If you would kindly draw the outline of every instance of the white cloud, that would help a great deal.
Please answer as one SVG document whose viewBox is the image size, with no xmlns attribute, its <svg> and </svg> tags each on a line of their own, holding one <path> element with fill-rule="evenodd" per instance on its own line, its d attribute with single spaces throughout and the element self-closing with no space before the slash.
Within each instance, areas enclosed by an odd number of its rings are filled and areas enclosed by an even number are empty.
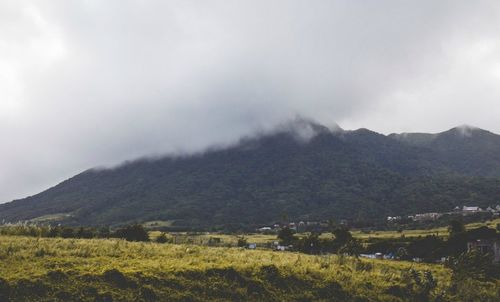
<svg viewBox="0 0 500 302">
<path fill-rule="evenodd" d="M 498 99 L 500 95 L 498 84 L 500 55 L 500 5 L 498 1 L 383 1 L 369 2 L 335 1 L 56 1 L 4 1 L 0 3 L 0 134 L 1 138 L 0 202 L 35 193 L 82 170 L 96 165 L 111 164 L 147 154 L 196 151 L 213 144 L 230 142 L 257 129 L 268 129 L 300 114 L 330 125 L 337 121 L 343 128 L 366 127 L 385 132 L 402 131 L 438 131 L 465 123 L 500 132 Z"/>
</svg>

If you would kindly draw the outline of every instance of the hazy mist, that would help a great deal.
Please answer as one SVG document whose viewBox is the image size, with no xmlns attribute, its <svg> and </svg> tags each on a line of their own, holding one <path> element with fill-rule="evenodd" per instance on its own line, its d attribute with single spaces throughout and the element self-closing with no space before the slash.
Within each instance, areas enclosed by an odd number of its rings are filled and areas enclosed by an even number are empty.
<svg viewBox="0 0 500 302">
<path fill-rule="evenodd" d="M 271 129 L 299 116 L 310 118 L 333 128 L 336 122 L 345 129 L 364 127 L 385 133 L 419 131 L 439 132 L 466 123 L 500 133 L 500 1 L 133 1 L 8 1 L 0 1 L 0 203 L 36 193 L 92 166 L 111 165 L 140 156 L 200 151 L 212 145 L 233 143 L 242 136 Z"/>
</svg>

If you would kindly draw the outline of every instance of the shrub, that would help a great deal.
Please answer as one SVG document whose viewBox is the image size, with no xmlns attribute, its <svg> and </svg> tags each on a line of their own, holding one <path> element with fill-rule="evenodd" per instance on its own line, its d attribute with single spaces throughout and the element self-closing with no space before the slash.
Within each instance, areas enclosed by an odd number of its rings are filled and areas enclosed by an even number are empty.
<svg viewBox="0 0 500 302">
<path fill-rule="evenodd" d="M 247 246 L 247 242 L 246 238 L 242 237 L 239 237 L 237 242 L 237 246 L 240 247 L 245 247 Z"/>
<path fill-rule="evenodd" d="M 339 251 L 340 254 L 347 254 L 354 257 L 358 258 L 360 254 L 362 251 L 362 247 L 358 241 L 354 239 L 351 239 L 340 248 Z"/>
<path fill-rule="evenodd" d="M 485 280 L 499 276 L 499 270 L 498 265 L 493 264 L 492 254 L 484 254 L 476 250 L 473 250 L 468 252 L 464 253 L 457 257 L 453 257 L 449 258 L 445 265 L 452 270 L 452 281 L 457 282 L 470 278 L 480 280 Z"/>
<path fill-rule="evenodd" d="M 293 244 L 295 240 L 295 238 L 291 229 L 287 227 L 283 227 L 278 233 L 278 236 L 277 236 L 281 244 L 288 245 Z"/>
<path fill-rule="evenodd" d="M 156 239 L 155 241 L 158 243 L 167 243 L 169 241 L 165 233 L 161 233 Z"/>
<path fill-rule="evenodd" d="M 426 271 L 422 272 L 412 269 L 411 269 L 403 276 L 407 283 L 407 289 L 409 293 L 416 301 L 421 302 L 431 301 L 432 292 L 437 286 L 437 281 L 434 277 L 430 271 Z"/>
<path fill-rule="evenodd" d="M 121 238 L 122 238 L 128 241 L 149 241 L 149 236 L 147 232 L 142 225 L 136 224 L 132 225 L 130 225 L 123 228 L 119 229 L 114 233 L 114 237 Z"/>
</svg>

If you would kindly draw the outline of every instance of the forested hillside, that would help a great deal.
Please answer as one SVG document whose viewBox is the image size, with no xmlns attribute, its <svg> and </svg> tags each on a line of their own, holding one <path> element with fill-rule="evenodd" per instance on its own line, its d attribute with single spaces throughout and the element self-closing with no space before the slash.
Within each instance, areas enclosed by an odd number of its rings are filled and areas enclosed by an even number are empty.
<svg viewBox="0 0 500 302">
<path fill-rule="evenodd" d="M 243 139 L 232 147 L 189 156 L 136 160 L 112 169 L 91 169 L 35 196 L 0 205 L 0 219 L 11 222 L 52 215 L 63 223 L 90 225 L 110 225 L 157 220 L 171 221 L 175 226 L 199 227 L 204 228 L 219 226 L 259 225 L 279 220 L 285 215 L 291 219 L 315 220 L 328 219 L 382 219 L 386 216 L 432 211 L 447 211 L 456 206 L 469 205 L 488 206 L 500 203 L 500 152 L 500 136 L 478 129 L 468 131 L 458 128 L 437 135 L 411 134 L 386 136 L 364 129 L 354 131 L 330 130 L 320 125 L 302 122 L 297 125 L 257 137 Z M 303 133 L 314 133 L 305 138 Z"/>
</svg>

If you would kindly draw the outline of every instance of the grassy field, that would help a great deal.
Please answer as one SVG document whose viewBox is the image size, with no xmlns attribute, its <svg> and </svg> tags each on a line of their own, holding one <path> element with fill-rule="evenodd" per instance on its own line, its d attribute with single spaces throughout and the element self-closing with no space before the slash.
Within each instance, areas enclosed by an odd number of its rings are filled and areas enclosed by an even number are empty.
<svg viewBox="0 0 500 302">
<path fill-rule="evenodd" d="M 239 238 L 244 237 L 248 243 L 257 243 L 258 246 L 265 246 L 272 243 L 277 240 L 276 234 L 262 234 L 258 233 L 241 235 L 235 235 L 211 233 L 200 233 L 194 234 L 183 232 L 167 233 L 167 237 L 173 242 L 177 243 L 203 245 L 208 245 L 210 239 L 217 238 L 221 240 L 219 245 L 226 246 L 236 246 Z M 371 239 L 388 239 L 399 238 L 403 236 L 407 238 L 418 237 L 424 237 L 430 235 L 435 235 L 441 237 L 448 237 L 448 232 L 447 227 L 425 229 L 394 231 L 375 231 L 365 232 L 358 230 L 351 230 L 353 237 L 362 241 L 367 241 Z M 486 226 L 495 229 L 496 225 L 500 223 L 500 219 L 490 221 L 474 223 L 466 225 L 466 229 L 471 229 Z M 333 238 L 333 233 L 323 233 L 319 238 Z M 161 232 L 157 231 L 153 231 L 149 233 L 152 239 L 156 238 Z M 297 236 L 303 236 L 306 234 L 297 234 Z"/>
<path fill-rule="evenodd" d="M 470 280 L 453 289 L 450 282 L 451 272 L 440 265 L 417 264 L 408 262 L 357 259 L 332 255 L 324 256 L 313 256 L 295 253 L 260 250 L 247 250 L 239 248 L 211 247 L 177 244 L 136 243 L 115 239 L 73 239 L 0 236 L 0 301 L 317 301 L 428 301 L 422 298 L 423 285 L 419 285 L 409 273 L 410 268 L 420 272 L 430 271 L 438 286 L 431 290 L 428 302 L 446 292 L 442 301 L 499 301 L 499 281 L 482 282 Z"/>
<path fill-rule="evenodd" d="M 401 232 L 393 231 L 374 231 L 367 233 L 358 230 L 356 231 L 351 231 L 354 237 L 362 240 L 375 238 L 384 239 L 395 238 L 403 236 L 408 237 L 417 237 L 422 236 L 435 235 L 441 237 L 446 237 L 449 235 L 447 227 L 441 227 L 439 228 L 426 229 L 410 230 L 402 230 Z M 465 226 L 467 230 L 485 226 L 495 229 L 497 224 L 500 224 L 500 219 L 496 219 L 485 222 L 480 222 L 468 224 Z"/>
</svg>

